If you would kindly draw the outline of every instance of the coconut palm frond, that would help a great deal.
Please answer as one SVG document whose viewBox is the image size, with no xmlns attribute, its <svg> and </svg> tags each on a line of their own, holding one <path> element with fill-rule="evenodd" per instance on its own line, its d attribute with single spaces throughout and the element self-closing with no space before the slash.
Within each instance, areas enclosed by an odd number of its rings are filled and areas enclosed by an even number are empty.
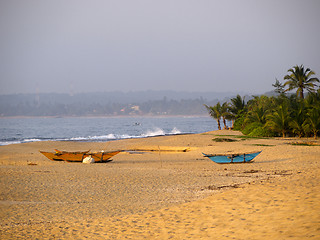
<svg viewBox="0 0 320 240">
<path fill-rule="evenodd" d="M 289 74 L 284 77 L 285 78 L 283 79 L 287 81 L 284 84 L 284 86 L 288 86 L 288 88 L 284 91 L 290 91 L 294 89 L 297 89 L 297 95 L 304 99 L 304 90 L 307 90 L 308 92 L 312 92 L 317 85 L 314 83 L 319 82 L 319 78 L 311 78 L 312 75 L 315 75 L 315 72 L 311 71 L 310 68 L 304 69 L 304 65 L 296 66 L 295 66 L 287 71 L 292 74 Z"/>
</svg>

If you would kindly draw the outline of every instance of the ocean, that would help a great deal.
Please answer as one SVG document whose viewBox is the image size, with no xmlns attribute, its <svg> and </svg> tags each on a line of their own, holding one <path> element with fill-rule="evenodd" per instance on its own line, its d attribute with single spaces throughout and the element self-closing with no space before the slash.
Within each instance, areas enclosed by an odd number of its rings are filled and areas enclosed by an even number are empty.
<svg viewBox="0 0 320 240">
<path fill-rule="evenodd" d="M 139 138 L 155 136 L 181 134 L 198 133 L 217 130 L 217 125 L 215 120 L 209 117 L 116 117 L 112 118 L 108 117 L 65 117 L 61 118 L 0 118 L 0 145 L 5 145 L 22 143 L 40 141 L 80 141 L 97 142 L 133 138 Z"/>
</svg>

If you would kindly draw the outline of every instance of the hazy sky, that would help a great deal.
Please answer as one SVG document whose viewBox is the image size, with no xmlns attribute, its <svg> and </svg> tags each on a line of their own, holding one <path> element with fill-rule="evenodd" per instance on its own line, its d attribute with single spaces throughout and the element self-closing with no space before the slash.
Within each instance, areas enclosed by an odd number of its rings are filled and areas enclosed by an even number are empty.
<svg viewBox="0 0 320 240">
<path fill-rule="evenodd" d="M 89 0 L 0 0 L 0 94 L 15 93 L 54 92 L 74 93 L 99 91 L 162 90 L 189 91 L 234 91 L 254 93 L 261 93 L 271 90 L 276 78 L 282 79 L 290 67 L 302 64 L 313 69 L 320 78 L 320 0 L 251 0 L 217 1 L 211 0 Z"/>
</svg>

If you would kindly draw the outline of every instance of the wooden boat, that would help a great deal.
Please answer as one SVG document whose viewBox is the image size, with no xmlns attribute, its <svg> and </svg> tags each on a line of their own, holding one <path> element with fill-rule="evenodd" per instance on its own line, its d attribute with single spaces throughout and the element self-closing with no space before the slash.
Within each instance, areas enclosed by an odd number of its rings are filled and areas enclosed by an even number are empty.
<svg viewBox="0 0 320 240">
<path fill-rule="evenodd" d="M 204 156 L 209 158 L 211 160 L 219 164 L 234 163 L 248 163 L 253 162 L 254 158 L 260 154 L 262 152 L 260 151 L 256 152 L 248 153 L 227 154 L 223 155 L 224 154 L 205 154 L 203 153 Z"/>
<path fill-rule="evenodd" d="M 59 149 L 53 149 L 57 152 L 55 153 L 62 153 L 60 154 L 64 153 L 62 154 L 70 153 L 70 152 L 58 150 Z M 80 153 L 84 154 L 89 152 L 91 150 L 86 150 L 88 151 L 84 151 L 72 152 L 75 153 L 79 153 L 80 155 Z"/>
<path fill-rule="evenodd" d="M 55 152 L 48 152 L 40 151 L 42 154 L 51 160 L 56 161 L 78 162 L 82 162 L 84 158 L 88 157 L 92 157 L 93 158 L 95 162 L 107 162 L 111 161 L 110 158 L 121 152 L 120 150 L 115 151 L 103 152 L 105 151 L 98 152 L 80 151 L 74 152 L 60 151 L 55 149 Z"/>
</svg>

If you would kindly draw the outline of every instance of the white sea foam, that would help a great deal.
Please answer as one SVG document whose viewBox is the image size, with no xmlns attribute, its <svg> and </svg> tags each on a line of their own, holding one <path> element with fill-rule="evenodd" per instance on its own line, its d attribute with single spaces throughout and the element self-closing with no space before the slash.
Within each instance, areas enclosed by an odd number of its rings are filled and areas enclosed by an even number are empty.
<svg viewBox="0 0 320 240">
<path fill-rule="evenodd" d="M 159 128 L 155 128 L 151 130 L 148 130 L 140 135 L 117 134 L 113 134 L 111 133 L 106 135 L 96 136 L 79 137 L 75 137 L 63 139 L 64 138 L 54 139 L 47 139 L 45 140 L 58 141 L 104 141 L 121 139 L 140 138 L 159 136 L 170 135 L 179 134 L 182 132 L 175 127 L 169 132 L 165 132 L 163 129 Z M 0 146 L 14 144 L 33 142 L 44 141 L 44 139 L 31 138 L 29 139 L 24 139 L 20 141 L 2 141 L 0 142 Z"/>
<path fill-rule="evenodd" d="M 182 131 L 178 130 L 175 126 L 171 132 L 171 134 L 181 134 L 181 132 Z"/>
<path fill-rule="evenodd" d="M 40 139 L 32 138 L 34 139 L 25 139 L 22 141 L 27 143 L 28 142 L 34 142 L 43 141 Z"/>
<path fill-rule="evenodd" d="M 110 140 L 117 139 L 117 137 L 113 134 L 107 134 L 109 135 L 94 136 L 89 136 L 88 139 L 91 140 Z"/>
<path fill-rule="evenodd" d="M 71 138 L 68 140 L 75 141 L 87 141 L 89 140 L 94 141 L 109 140 L 113 140 L 118 138 L 113 134 L 109 134 L 107 135 L 95 136 L 81 137 L 77 137 Z"/>
<path fill-rule="evenodd" d="M 13 144 L 19 144 L 22 142 L 20 141 L 1 141 L 0 144 L 0 146 L 3 146 Z"/>
<path fill-rule="evenodd" d="M 146 133 L 142 134 L 142 137 L 147 137 L 158 136 L 165 135 L 165 132 L 160 128 L 156 128 L 153 130 L 148 130 Z"/>
</svg>

